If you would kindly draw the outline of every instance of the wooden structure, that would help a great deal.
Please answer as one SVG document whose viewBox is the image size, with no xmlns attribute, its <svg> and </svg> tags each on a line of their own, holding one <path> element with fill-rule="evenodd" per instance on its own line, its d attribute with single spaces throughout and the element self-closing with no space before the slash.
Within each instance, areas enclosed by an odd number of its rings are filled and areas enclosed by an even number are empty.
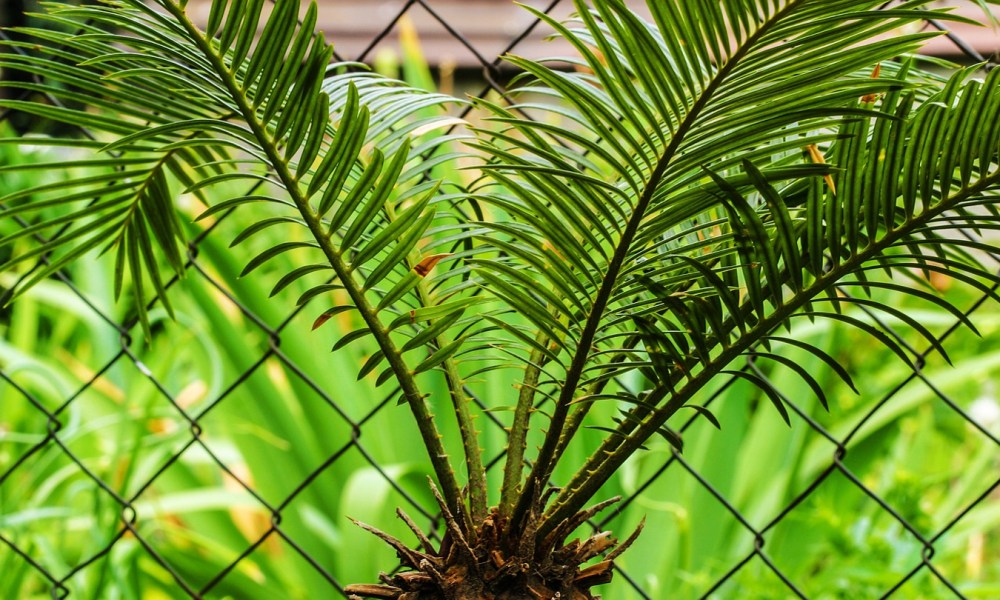
<svg viewBox="0 0 1000 600">
<path fill-rule="evenodd" d="M 511 0 L 317 0 L 319 5 L 319 27 L 334 44 L 340 57 L 347 60 L 362 59 L 369 60 L 373 57 L 372 41 L 388 27 L 390 32 L 377 43 L 381 46 L 396 47 L 401 26 L 400 19 L 409 20 L 418 33 L 424 53 L 431 64 L 446 64 L 469 68 L 479 68 L 483 61 L 492 62 L 533 20 L 532 15 Z M 957 34 L 985 57 L 1000 53 L 1000 29 L 949 23 Z M 543 27 L 538 27 L 516 46 L 515 53 L 532 58 L 564 54 L 568 50 L 553 43 L 546 43 L 544 38 L 549 32 Z M 987 21 L 982 10 L 973 0 L 949 0 L 948 4 L 961 4 L 960 14 L 979 21 Z M 927 46 L 927 53 L 945 56 L 958 55 L 955 45 L 940 37 Z M 191 0 L 190 5 L 195 15 L 203 21 L 207 18 L 210 0 Z M 552 11 L 556 16 L 567 17 L 572 10 L 572 1 L 560 0 Z M 520 0 L 524 4 L 543 10 L 552 4 L 552 0 Z M 630 0 L 637 7 L 644 10 L 645 0 Z M 660 0 L 675 2 L 695 2 L 704 0 Z"/>
</svg>

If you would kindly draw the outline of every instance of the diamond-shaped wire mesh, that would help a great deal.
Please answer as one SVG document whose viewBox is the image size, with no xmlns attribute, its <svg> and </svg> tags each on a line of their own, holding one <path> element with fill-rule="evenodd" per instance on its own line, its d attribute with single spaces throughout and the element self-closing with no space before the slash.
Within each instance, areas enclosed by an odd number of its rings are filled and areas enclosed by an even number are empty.
<svg viewBox="0 0 1000 600">
<path fill-rule="evenodd" d="M 0 572 L 4 597 L 312 598 L 341 596 L 347 583 L 369 580 L 394 563 L 390 552 L 345 520 L 349 515 L 405 537 L 390 512 L 400 506 L 434 537 L 440 524 L 428 493 L 417 434 L 396 416 L 393 396 L 359 403 L 343 382 L 353 382 L 357 366 L 329 360 L 328 346 L 306 335 L 313 312 L 283 296 L 272 302 L 226 251 L 238 215 L 225 214 L 192 233 L 185 278 L 171 282 L 168 291 L 180 317 L 172 322 L 154 309 L 154 336 L 145 342 L 128 307 L 115 306 L 106 287 L 108 264 L 98 261 L 61 273 L 3 314 L 5 335 L 0 350 Z M 934 347 L 915 346 L 904 328 L 873 313 L 871 319 L 910 351 L 913 368 L 904 368 L 848 331 L 804 326 L 797 331 L 831 350 L 858 378 L 859 396 L 830 381 L 831 414 L 817 409 L 815 397 L 787 372 L 749 360 L 740 367 L 773 384 L 793 416 L 787 428 L 769 408 L 745 400 L 758 395 L 738 379 L 719 382 L 703 402 L 717 413 L 723 429 L 717 433 L 696 413 L 677 427 L 687 440 L 684 454 L 660 443 L 625 466 L 612 487 L 626 499 L 593 527 L 628 532 L 645 515 L 646 532 L 623 558 L 606 598 L 718 597 L 723 598 L 1000 597 L 1000 468 L 1000 411 L 987 374 L 997 369 L 997 312 L 986 294 L 966 294 L 964 317 L 920 313 L 945 349 L 964 357 L 949 368 Z M 504 93 L 499 55 L 509 51 L 535 52 L 539 24 L 521 12 L 509 13 L 505 1 L 406 0 L 367 2 L 322 2 L 332 24 L 354 15 L 356 27 L 337 48 L 342 59 L 371 60 L 414 25 L 442 78 L 453 67 L 470 74 L 462 83 L 480 95 Z M 935 51 L 984 62 L 974 45 L 952 32 Z M 483 428 L 492 448 L 503 448 L 502 421 L 487 414 Z M 0 122 L 27 136 L 38 126 L 8 111 L 0 113 Z M 528 2 L 545 12 L 569 13 L 568 0 Z M 22 2 L 0 3 L 8 24 L 20 23 Z M 959 327 L 966 316 L 981 327 L 982 341 Z"/>
</svg>

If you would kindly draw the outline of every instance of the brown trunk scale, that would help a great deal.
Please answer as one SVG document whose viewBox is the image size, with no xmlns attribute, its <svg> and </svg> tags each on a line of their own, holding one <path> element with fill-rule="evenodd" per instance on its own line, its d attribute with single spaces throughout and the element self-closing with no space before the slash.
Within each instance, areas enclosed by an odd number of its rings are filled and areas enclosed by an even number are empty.
<svg viewBox="0 0 1000 600">
<path fill-rule="evenodd" d="M 516 528 L 494 508 L 472 536 L 467 535 L 435 490 L 447 528 L 441 543 L 437 549 L 402 509 L 396 513 L 418 537 L 420 548 L 413 548 L 384 532 L 355 521 L 361 527 L 377 536 L 395 549 L 403 570 L 393 575 L 383 573 L 379 576 L 380 584 L 350 584 L 344 589 L 351 599 L 435 600 L 601 600 L 590 591 L 592 587 L 610 582 L 613 575 L 613 561 L 633 543 L 642 529 L 642 523 L 622 545 L 607 531 L 566 542 L 566 538 L 599 511 L 618 501 L 617 497 L 584 510 L 556 526 L 544 539 L 538 539 L 538 524 L 541 502 L 536 502 L 523 527 Z M 583 565 L 607 552 L 601 561 L 589 566 Z"/>
</svg>

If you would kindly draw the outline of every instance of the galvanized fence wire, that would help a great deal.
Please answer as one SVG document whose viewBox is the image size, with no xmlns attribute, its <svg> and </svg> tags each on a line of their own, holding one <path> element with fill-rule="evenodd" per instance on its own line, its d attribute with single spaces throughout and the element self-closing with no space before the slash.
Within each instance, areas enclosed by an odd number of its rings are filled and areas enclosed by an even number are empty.
<svg viewBox="0 0 1000 600">
<path fill-rule="evenodd" d="M 136 349 L 136 318 L 123 320 L 103 309 L 79 283 L 62 272 L 54 277 L 65 293 L 84 303 L 118 340 L 117 350 L 101 364 L 91 366 L 91 375 L 58 406 L 48 406 L 25 387 L 0 363 L 0 389 L 6 387 L 5 406 L 0 406 L 0 440 L 5 433 L 3 413 L 29 408 L 44 420 L 44 433 L 33 443 L 0 452 L 0 487 L 17 485 L 16 474 L 29 467 L 33 457 L 56 451 L 86 478 L 91 492 L 114 504 L 120 523 L 115 534 L 74 563 L 55 568 L 45 561 L 40 548 L 17 541 L 16 528 L 3 521 L 0 527 L 0 562 L 9 566 L 18 564 L 45 582 L 53 599 L 70 596 L 72 580 L 108 555 L 126 537 L 133 539 L 172 577 L 173 584 L 193 598 L 217 598 L 219 584 L 270 539 L 278 538 L 310 565 L 329 586 L 328 590 L 312 590 L 315 598 L 343 592 L 343 585 L 359 581 L 338 581 L 308 548 L 309 542 L 289 533 L 283 526 L 283 514 L 296 499 L 346 455 L 357 454 L 401 497 L 405 510 L 423 522 L 434 539 L 440 523 L 438 513 L 410 494 L 380 463 L 374 449 L 384 432 L 372 430 L 375 418 L 395 406 L 393 394 L 358 417 L 333 390 L 324 389 L 282 349 L 283 335 L 306 305 L 288 311 L 278 323 L 264 318 L 229 292 L 231 282 L 214 270 L 211 260 L 198 255 L 204 241 L 230 216 L 226 213 L 192 239 L 188 246 L 187 278 L 196 278 L 214 288 L 229 310 L 237 311 L 252 332 L 264 340 L 259 356 L 209 402 L 192 411 L 178 401 L 178 394 L 147 367 Z M 621 515 L 644 510 L 637 500 L 666 474 L 681 472 L 692 478 L 723 508 L 752 541 L 747 552 L 692 594 L 701 597 L 729 597 L 736 592 L 731 582 L 752 563 L 772 574 L 775 582 L 769 597 L 810 597 L 804 582 L 790 575 L 768 553 L 768 537 L 831 478 L 842 477 L 892 518 L 919 547 L 919 558 L 908 572 L 879 592 L 884 597 L 893 596 L 919 575 L 929 575 L 956 597 L 966 597 L 958 584 L 934 564 L 936 545 L 974 510 L 996 500 L 1000 479 L 983 481 L 973 500 L 960 507 L 951 519 L 931 531 L 912 522 L 847 463 L 855 438 L 906 386 L 923 385 L 935 398 L 935 409 L 949 411 L 969 425 L 970 435 L 982 436 L 1000 458 L 1000 439 L 932 381 L 922 370 L 935 348 L 912 348 L 904 331 L 869 310 L 869 318 L 911 354 L 914 368 L 877 400 L 846 434 L 828 430 L 775 384 L 774 388 L 794 417 L 807 425 L 809 431 L 829 443 L 829 462 L 783 508 L 763 523 L 753 523 L 713 481 L 676 450 L 641 481 L 613 512 L 590 524 L 597 530 L 614 527 Z M 206 438 L 206 422 L 214 409 L 241 391 L 254 376 L 266 376 L 270 364 L 277 364 L 315 395 L 347 433 L 334 449 L 282 498 L 266 498 L 247 477 L 233 469 Z M 231 562 L 207 581 L 189 581 L 140 530 L 137 504 L 182 455 L 193 450 L 203 453 L 224 476 L 251 497 L 267 515 L 270 523 Z M 143 375 L 190 434 L 145 480 L 123 495 L 107 482 L 59 435 L 67 424 L 71 407 L 113 369 L 133 368 Z M 478 51 L 474 43 L 436 9 L 434 0 L 408 0 L 359 55 L 339 58 L 366 60 L 408 14 L 422 10 L 480 63 L 483 87 L 479 94 L 505 93 L 500 57 Z M 651 574 L 666 579 L 671 573 L 641 573 L 618 569 L 615 584 L 643 598 L 654 598 L 643 586 Z M 953 32 L 947 32 L 958 53 L 972 61 L 982 63 L 985 59 Z M 539 24 L 535 21 L 511 38 L 505 52 L 515 50 Z M 766 382 L 770 375 L 751 358 L 739 367 Z M 962 312 L 970 320 L 990 298 L 984 293 Z M 738 380 L 735 376 L 703 403 L 709 408 Z M 942 345 L 962 324 L 958 318 L 937 335 Z M 696 413 L 677 428 L 681 434 L 705 420 Z M 541 9 L 548 13 L 567 0 L 553 0 Z M 500 420 L 486 412 L 488 425 L 503 428 Z M 0 112 L 0 123 L 11 119 L 11 111 Z M 20 92 L 19 99 L 35 98 L 33 91 Z M 947 29 L 941 22 L 928 22 L 928 27 Z M 355 575 L 361 581 L 375 574 L 361 572 Z M 987 257 L 1000 265 L 1000 254 Z M 168 291 L 178 283 L 176 278 L 168 283 Z M 491 468 L 496 466 L 502 455 L 492 459 Z M 0 505 L 0 518 L 8 510 Z"/>
</svg>

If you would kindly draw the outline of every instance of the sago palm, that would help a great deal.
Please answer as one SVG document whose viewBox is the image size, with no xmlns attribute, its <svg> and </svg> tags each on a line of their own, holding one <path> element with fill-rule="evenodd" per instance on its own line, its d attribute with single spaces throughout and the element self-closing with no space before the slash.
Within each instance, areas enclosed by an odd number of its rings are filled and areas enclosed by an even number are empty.
<svg viewBox="0 0 1000 600">
<path fill-rule="evenodd" d="M 743 355 L 777 361 L 796 371 L 826 403 L 814 375 L 781 355 L 782 345 L 809 350 L 849 383 L 849 376 L 833 357 L 792 335 L 796 319 L 834 319 L 870 333 L 906 359 L 897 342 L 842 307 L 853 303 L 889 313 L 936 343 L 921 322 L 864 294 L 875 288 L 919 297 L 967 319 L 920 281 L 939 271 L 992 295 L 996 279 L 975 257 L 994 248 L 955 233 L 957 229 L 997 229 L 1000 186 L 1000 71 L 961 70 L 946 79 L 923 72 L 913 54 L 933 34 L 912 27 L 926 19 L 960 19 L 928 0 L 886 3 L 872 0 L 648 0 L 649 23 L 619 0 L 575 0 L 576 16 L 566 24 L 535 12 L 576 54 L 550 63 L 507 56 L 520 73 L 503 99 L 475 102 L 476 128 L 436 110 L 458 100 L 412 89 L 349 64 L 331 64 L 332 49 L 314 29 L 318 13 L 291 0 L 215 0 L 203 31 L 186 15 L 185 0 L 110 0 L 97 6 L 49 8 L 46 19 L 78 32 L 71 36 L 30 28 L 6 46 L 2 66 L 38 76 L 33 83 L 11 83 L 62 102 L 3 101 L 2 106 L 94 131 L 95 139 L 48 140 L 93 152 L 68 164 L 87 174 L 3 197 L 0 219 L 22 218 L 27 225 L 0 243 L 15 250 L 3 270 L 23 270 L 43 256 L 48 259 L 13 294 L 98 251 L 114 254 L 114 292 L 131 295 L 141 321 L 154 296 L 169 310 L 165 281 L 184 272 L 184 228 L 174 202 L 182 192 L 206 201 L 205 219 L 233 209 L 258 215 L 233 244 L 276 229 L 286 239 L 249 258 L 245 275 L 285 251 L 295 253 L 299 266 L 275 281 L 275 293 L 303 278 L 311 287 L 298 301 L 316 308 L 316 327 L 340 312 L 353 311 L 364 326 L 336 339 L 335 351 L 364 338 L 377 346 L 358 374 L 395 389 L 423 436 L 447 528 L 435 546 L 407 519 L 420 541 L 415 547 L 371 529 L 395 548 L 405 569 L 377 584 L 349 586 L 349 593 L 370 598 L 592 598 L 591 587 L 611 580 L 614 558 L 629 545 L 604 534 L 567 542 L 583 521 L 614 499 L 597 498 L 603 484 L 654 435 L 680 443 L 668 420 L 686 406 L 715 419 L 694 400 L 715 377 L 728 373 L 758 384 L 785 421 L 788 409 L 763 379 L 729 366 Z M 490 408 L 510 407 L 509 441 L 500 489 L 488 489 L 469 382 L 490 368 L 518 374 L 509 398 L 494 390 L 479 400 Z M 551 481 L 554 469 L 584 427 L 599 427 L 607 436 L 568 481 Z M 425 385 L 432 377 L 446 380 L 452 414 L 432 415 Z M 464 188 L 435 178 L 435 167 L 449 161 L 466 167 L 475 183 Z M 443 419 L 457 420 L 462 457 L 449 456 L 438 429 Z M 619 408 L 613 421 L 594 418 L 600 402 Z M 233 190 L 237 182 L 250 191 L 219 201 L 217 189 Z M 43 243 L 26 244 L 33 234 L 53 235 Z M 843 296 L 836 286 L 850 286 L 863 294 Z"/>
</svg>

